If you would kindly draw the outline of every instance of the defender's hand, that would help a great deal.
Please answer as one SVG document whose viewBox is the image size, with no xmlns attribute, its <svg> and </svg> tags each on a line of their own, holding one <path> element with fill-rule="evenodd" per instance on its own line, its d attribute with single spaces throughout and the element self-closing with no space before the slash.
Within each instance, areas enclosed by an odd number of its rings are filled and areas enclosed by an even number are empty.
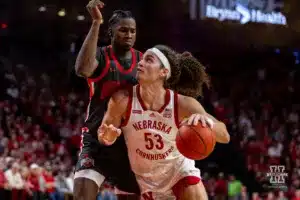
<svg viewBox="0 0 300 200">
<path fill-rule="evenodd" d="M 101 24 L 103 23 L 103 17 L 100 10 L 101 9 L 104 7 L 104 3 L 102 1 L 98 0 L 91 0 L 86 7 L 91 16 L 93 20 L 93 21 L 98 22 Z"/>
<path fill-rule="evenodd" d="M 98 138 L 99 142 L 103 144 L 108 146 L 112 145 L 121 134 L 121 130 L 113 126 L 112 124 L 108 126 L 105 124 L 104 124 L 99 127 L 97 132 L 98 134 Z"/>
</svg>

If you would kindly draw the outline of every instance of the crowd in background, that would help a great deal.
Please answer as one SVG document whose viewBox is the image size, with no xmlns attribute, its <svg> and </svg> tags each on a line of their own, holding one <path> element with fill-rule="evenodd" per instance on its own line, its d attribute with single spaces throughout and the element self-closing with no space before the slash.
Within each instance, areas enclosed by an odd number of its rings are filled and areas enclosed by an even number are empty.
<svg viewBox="0 0 300 200">
<path fill-rule="evenodd" d="M 232 141 L 243 154 L 246 159 L 246 167 L 248 171 L 265 190 L 271 191 L 265 194 L 266 199 L 281 199 L 300 199 L 300 193 L 300 125 L 299 120 L 300 106 L 299 102 L 300 80 L 300 74 L 297 68 L 292 69 L 285 63 L 280 62 L 276 55 L 266 61 L 250 66 L 233 70 L 226 74 L 214 78 L 216 90 L 212 92 L 211 99 L 216 117 L 225 122 L 230 133 Z M 267 174 L 271 172 L 270 165 L 283 165 L 285 169 L 281 172 L 288 174 L 283 185 L 277 187 L 272 184 Z M 218 187 L 222 181 L 218 181 L 211 180 L 210 189 L 214 195 L 220 193 L 220 190 L 226 193 L 225 187 Z M 224 94 L 219 94 L 223 90 L 229 90 Z M 247 189 L 243 187 L 242 191 Z M 256 196 L 257 192 L 252 195 Z"/>
<path fill-rule="evenodd" d="M 224 74 L 214 74 L 212 78 L 213 88 L 205 98 L 213 105 L 213 114 L 220 120 L 225 122 L 231 135 L 231 140 L 243 154 L 247 161 L 245 167 L 268 192 L 264 194 L 253 193 L 250 197 L 247 191 L 247 187 L 234 175 L 228 175 L 223 173 L 213 174 L 202 172 L 202 178 L 210 198 L 220 200 L 228 198 L 233 200 L 237 199 L 300 200 L 300 143 L 299 122 L 300 102 L 296 91 L 300 91 L 299 76 L 299 71 L 287 69 L 277 63 L 273 64 L 264 64 L 260 67 L 255 67 L 251 70 L 242 70 Z M 65 194 L 72 193 L 73 183 L 73 169 L 77 156 L 81 140 L 81 129 L 85 114 L 87 99 L 87 93 L 79 93 L 62 87 L 63 80 L 54 79 L 50 73 L 36 73 L 26 66 L 19 64 L 5 71 L 4 78 L 1 83 L 5 88 L 5 93 L 0 104 L 0 181 L 1 195 L 6 195 L 7 190 L 12 191 L 11 196 L 13 200 L 32 198 L 36 200 L 41 199 L 62 200 Z M 271 187 L 270 178 L 266 176 L 270 165 L 284 165 L 288 176 L 282 190 Z"/>
<path fill-rule="evenodd" d="M 73 187 L 73 163 L 70 146 L 78 147 L 80 142 L 80 135 L 79 126 L 73 126 L 68 120 L 76 109 L 71 106 L 65 105 L 61 102 L 55 103 L 56 99 L 53 98 L 48 84 L 50 79 L 46 76 L 34 77 L 35 74 L 30 75 L 26 68 L 22 65 L 18 65 L 11 71 L 6 71 L 4 80 L 2 80 L 3 84 L 7 86 L 6 92 L 4 100 L 0 102 L 0 118 L 1 122 L 0 131 L 0 187 L 5 189 L 12 190 L 11 197 L 14 200 L 22 200 L 32 196 L 35 200 L 49 198 L 52 200 L 59 200 L 64 199 L 64 193 L 68 194 L 72 193 Z M 58 111 L 53 116 L 54 108 L 58 106 L 62 106 L 56 110 L 62 110 L 65 116 L 60 116 Z M 72 94 L 66 97 L 72 102 Z M 81 116 L 82 110 L 80 110 L 77 115 Z M 8 195 L 2 190 L 3 196 Z M 75 108 L 80 108 L 77 104 Z"/>
</svg>

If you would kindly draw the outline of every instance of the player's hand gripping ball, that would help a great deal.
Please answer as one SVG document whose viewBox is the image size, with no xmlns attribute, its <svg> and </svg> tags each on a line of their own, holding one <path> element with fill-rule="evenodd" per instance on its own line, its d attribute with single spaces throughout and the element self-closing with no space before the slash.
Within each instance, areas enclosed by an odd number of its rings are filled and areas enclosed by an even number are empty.
<svg viewBox="0 0 300 200">
<path fill-rule="evenodd" d="M 198 114 L 192 114 L 189 118 L 182 121 L 179 131 L 176 137 L 176 143 L 177 147 L 181 154 L 190 159 L 195 160 L 201 160 L 207 157 L 211 154 L 215 147 L 216 139 L 215 132 L 212 130 L 214 123 L 211 119 L 204 115 Z"/>
</svg>

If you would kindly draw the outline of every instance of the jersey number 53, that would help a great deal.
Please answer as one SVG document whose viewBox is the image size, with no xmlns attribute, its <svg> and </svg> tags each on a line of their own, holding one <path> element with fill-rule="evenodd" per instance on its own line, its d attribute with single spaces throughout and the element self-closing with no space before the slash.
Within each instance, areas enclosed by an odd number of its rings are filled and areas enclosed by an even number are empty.
<svg viewBox="0 0 300 200">
<path fill-rule="evenodd" d="M 151 150 L 154 148 L 158 149 L 159 150 L 163 149 L 164 147 L 163 138 L 160 136 L 162 135 L 149 133 L 144 133 L 144 138 L 146 143 L 145 145 L 146 149 Z"/>
</svg>

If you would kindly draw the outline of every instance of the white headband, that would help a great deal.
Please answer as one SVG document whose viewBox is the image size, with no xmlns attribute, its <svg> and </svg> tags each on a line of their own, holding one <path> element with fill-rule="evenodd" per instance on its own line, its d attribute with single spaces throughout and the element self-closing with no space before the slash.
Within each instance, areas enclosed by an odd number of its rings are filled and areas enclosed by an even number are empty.
<svg viewBox="0 0 300 200">
<path fill-rule="evenodd" d="M 168 73 L 166 78 L 169 79 L 171 75 L 171 69 L 170 64 L 167 58 L 159 49 L 155 48 L 151 48 L 151 49 L 146 50 L 149 51 L 155 54 L 159 59 L 162 63 L 165 68 L 168 69 Z"/>
</svg>

